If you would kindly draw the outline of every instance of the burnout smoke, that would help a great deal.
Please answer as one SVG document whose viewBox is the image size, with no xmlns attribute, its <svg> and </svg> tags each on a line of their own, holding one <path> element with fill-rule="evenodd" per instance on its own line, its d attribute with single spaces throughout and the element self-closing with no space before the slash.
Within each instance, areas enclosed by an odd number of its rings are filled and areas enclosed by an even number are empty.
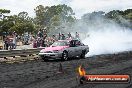
<svg viewBox="0 0 132 88">
<path fill-rule="evenodd" d="M 103 30 L 93 31 L 89 31 L 89 34 L 90 36 L 84 39 L 83 42 L 84 44 L 89 45 L 90 51 L 86 56 L 96 55 L 103 54 L 115 53 L 119 52 L 132 50 L 132 31 L 128 29 L 126 29 L 119 27 L 111 27 L 113 26 L 107 28 L 106 26 Z"/>
<path fill-rule="evenodd" d="M 75 36 L 75 32 L 78 32 L 81 40 L 84 44 L 89 46 L 89 53 L 85 56 L 89 57 L 88 56 L 104 54 L 108 54 L 121 52 L 126 51 L 132 50 L 132 30 L 123 26 L 124 25 L 120 25 L 114 20 L 112 20 L 108 18 L 106 18 L 105 13 L 101 11 L 97 12 L 89 13 L 83 15 L 81 18 L 76 20 L 75 23 L 69 25 L 68 23 L 62 22 L 62 24 L 56 29 L 54 33 L 61 32 L 67 35 L 68 31 L 69 32 L 73 35 L 71 36 Z M 129 21 L 128 21 L 119 15 L 115 16 L 120 20 L 121 23 L 127 25 L 125 24 L 130 25 Z"/>
<path fill-rule="evenodd" d="M 98 16 L 98 15 L 94 17 L 93 20 L 86 19 L 89 17 L 87 17 L 83 19 L 83 18 L 74 25 L 73 29 L 74 31 L 78 31 L 79 32 L 81 37 L 82 37 L 81 39 L 84 44 L 89 46 L 89 52 L 86 56 L 88 57 L 89 56 L 103 54 L 108 54 L 120 52 L 132 50 L 132 30 L 128 28 L 122 26 L 118 24 L 112 20 L 107 19 L 101 16 Z M 129 25 L 129 21 L 128 23 L 125 19 L 119 19 L 122 21 Z"/>
</svg>

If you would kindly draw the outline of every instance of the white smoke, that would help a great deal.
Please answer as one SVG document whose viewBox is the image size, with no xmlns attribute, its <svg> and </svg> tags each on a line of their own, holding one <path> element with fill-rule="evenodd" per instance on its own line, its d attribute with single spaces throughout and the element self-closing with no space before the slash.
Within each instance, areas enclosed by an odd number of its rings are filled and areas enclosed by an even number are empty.
<svg viewBox="0 0 132 88">
<path fill-rule="evenodd" d="M 98 55 L 103 54 L 108 54 L 120 52 L 132 50 L 132 30 L 122 26 L 113 21 L 109 19 L 103 18 L 99 16 L 95 16 L 95 19 L 91 20 L 84 19 L 78 19 L 74 25 L 70 28 L 69 26 L 65 25 L 63 32 L 67 34 L 69 32 L 73 35 L 71 36 L 75 36 L 75 32 L 78 32 L 80 36 L 80 38 L 84 44 L 89 46 L 89 52 L 86 56 Z M 122 18 L 123 19 L 119 19 L 124 22 L 124 23 L 129 25 L 128 21 Z"/>
<path fill-rule="evenodd" d="M 96 55 L 103 54 L 115 53 L 119 52 L 132 50 L 132 30 L 125 28 L 121 27 L 114 22 L 108 22 L 108 20 L 107 19 L 103 19 L 99 17 L 97 17 L 93 22 L 86 24 L 83 22 L 79 22 L 76 24 L 75 25 L 73 29 L 74 32 L 77 31 L 83 36 L 82 40 L 84 44 L 88 45 L 90 50 L 90 51 L 86 56 Z M 130 0 L 125 1 L 127 0 L 122 1 L 118 0 L 102 0 L 98 2 L 91 0 L 87 1 L 77 0 L 72 0 L 71 5 L 71 6 L 75 11 L 77 14 L 75 15 L 79 16 L 83 14 L 86 13 L 96 11 L 103 11 L 107 12 L 114 9 L 115 10 L 117 9 L 122 10 L 120 9 L 124 10 L 125 6 L 128 6 L 130 9 L 131 7 L 129 2 Z M 130 25 L 124 18 L 120 19 L 121 22 L 126 24 Z M 87 22 L 91 21 L 92 20 L 88 20 Z M 79 4 L 79 5 L 77 4 L 78 2 Z M 87 36 L 88 34 L 89 36 L 89 37 Z M 119 4 L 120 2 L 120 6 Z M 81 17 L 77 17 L 79 18 Z M 85 39 L 84 37 L 85 35 Z M 94 4 L 91 4 L 92 3 Z"/>
<path fill-rule="evenodd" d="M 106 54 L 119 52 L 132 50 L 132 31 L 128 29 L 126 29 L 119 27 L 111 25 L 112 26 L 107 27 L 103 27 L 105 28 L 101 30 L 95 30 L 97 31 L 93 30 L 89 31 L 88 33 L 90 36 L 84 39 L 83 42 L 84 44 L 89 45 L 90 52 L 85 56 L 89 56 L 93 55 Z M 96 24 L 95 27 L 96 29 Z"/>
<path fill-rule="evenodd" d="M 96 17 L 93 21 L 85 19 L 85 21 L 81 20 L 79 20 L 75 23 L 74 27 L 69 31 L 72 33 L 78 32 L 80 35 L 81 39 L 84 44 L 89 46 L 89 52 L 86 56 L 98 55 L 103 54 L 107 54 L 120 52 L 132 50 L 132 30 L 117 24 L 117 23 L 111 20 L 106 19 L 104 18 Z M 127 20 L 126 22 L 124 21 L 127 25 Z M 124 18 L 123 20 L 125 20 Z M 87 22 L 89 23 L 86 23 Z"/>
</svg>

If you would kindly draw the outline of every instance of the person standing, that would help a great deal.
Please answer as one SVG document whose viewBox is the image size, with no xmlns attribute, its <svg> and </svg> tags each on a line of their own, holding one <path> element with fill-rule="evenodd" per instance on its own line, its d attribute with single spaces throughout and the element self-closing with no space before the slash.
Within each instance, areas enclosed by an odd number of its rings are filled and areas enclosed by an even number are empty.
<svg viewBox="0 0 132 88">
<path fill-rule="evenodd" d="M 61 33 L 59 33 L 58 38 L 58 40 L 61 40 Z"/>
<path fill-rule="evenodd" d="M 40 29 L 38 32 L 38 37 L 42 38 L 43 37 L 43 33 Z"/>
<path fill-rule="evenodd" d="M 34 36 L 33 43 L 33 48 L 37 48 L 37 40 Z"/>
<path fill-rule="evenodd" d="M 61 40 L 65 40 L 65 35 L 63 33 L 62 36 Z"/>
<path fill-rule="evenodd" d="M 41 43 L 41 47 L 45 47 L 45 40 L 46 39 L 42 38 Z"/>
<path fill-rule="evenodd" d="M 9 45 L 9 41 L 8 37 L 5 37 L 4 44 L 5 42 L 4 47 L 5 48 L 3 49 L 8 50 Z"/>
<path fill-rule="evenodd" d="M 53 42 L 57 41 L 56 35 L 54 35 L 52 36 Z"/>
<path fill-rule="evenodd" d="M 79 35 L 76 31 L 75 38 L 79 39 Z"/>
<path fill-rule="evenodd" d="M 72 37 L 70 31 L 68 34 L 68 38 L 71 38 Z"/>
<path fill-rule="evenodd" d="M 40 39 L 42 38 L 38 37 L 37 40 L 37 47 L 40 47 Z"/>
<path fill-rule="evenodd" d="M 17 33 L 13 34 L 13 42 L 12 40 L 13 45 L 13 49 L 16 49 L 16 34 Z"/>
</svg>

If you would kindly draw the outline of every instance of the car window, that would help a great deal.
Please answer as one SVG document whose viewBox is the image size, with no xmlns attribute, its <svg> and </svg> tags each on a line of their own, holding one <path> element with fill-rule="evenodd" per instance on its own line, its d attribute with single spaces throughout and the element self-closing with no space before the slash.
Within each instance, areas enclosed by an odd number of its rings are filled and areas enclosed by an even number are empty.
<svg viewBox="0 0 132 88">
<path fill-rule="evenodd" d="M 70 40 L 70 45 L 71 47 L 75 47 L 76 46 L 75 42 L 77 41 L 73 40 L 71 42 Z"/>
<path fill-rule="evenodd" d="M 76 46 L 81 46 L 81 42 L 77 40 L 76 42 Z"/>
</svg>

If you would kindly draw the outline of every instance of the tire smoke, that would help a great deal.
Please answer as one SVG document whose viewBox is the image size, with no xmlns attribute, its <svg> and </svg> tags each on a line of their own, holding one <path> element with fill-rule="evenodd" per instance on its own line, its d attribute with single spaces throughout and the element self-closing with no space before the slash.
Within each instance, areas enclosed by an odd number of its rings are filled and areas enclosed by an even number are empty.
<svg viewBox="0 0 132 88">
<path fill-rule="evenodd" d="M 129 29 L 125 29 L 120 27 L 116 27 L 115 25 L 115 27 L 111 26 L 112 27 L 104 27 L 104 30 L 88 31 L 90 32 L 88 32 L 90 36 L 85 38 L 83 41 L 84 44 L 88 45 L 90 50 L 88 51 L 90 51 L 86 56 L 88 57 L 89 56 L 102 54 L 106 54 L 115 53 L 119 52 L 132 50 L 132 31 Z"/>
</svg>

